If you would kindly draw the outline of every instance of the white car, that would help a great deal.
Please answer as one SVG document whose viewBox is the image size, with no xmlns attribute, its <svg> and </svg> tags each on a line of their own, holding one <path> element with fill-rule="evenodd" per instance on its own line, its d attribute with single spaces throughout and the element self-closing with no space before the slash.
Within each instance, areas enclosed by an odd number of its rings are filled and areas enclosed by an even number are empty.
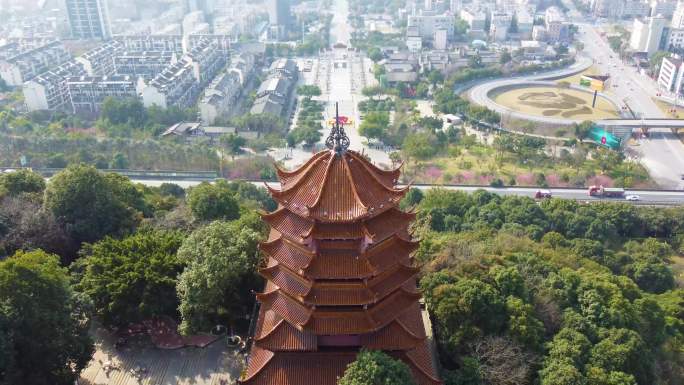
<svg viewBox="0 0 684 385">
<path fill-rule="evenodd" d="M 628 201 L 640 201 L 640 196 L 638 195 L 628 195 L 624 198 Z"/>
</svg>

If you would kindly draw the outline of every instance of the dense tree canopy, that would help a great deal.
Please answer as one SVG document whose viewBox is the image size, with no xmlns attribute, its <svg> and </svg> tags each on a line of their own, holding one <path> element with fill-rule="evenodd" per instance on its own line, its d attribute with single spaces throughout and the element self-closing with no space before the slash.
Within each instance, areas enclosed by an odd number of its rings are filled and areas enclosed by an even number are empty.
<svg viewBox="0 0 684 385">
<path fill-rule="evenodd" d="M 229 220 L 238 218 L 240 213 L 239 204 L 229 186 L 225 181 L 220 181 L 214 184 L 204 182 L 199 185 L 192 188 L 188 194 L 188 204 L 193 214 L 197 220 L 204 221 L 209 221 L 218 219 Z"/>
<path fill-rule="evenodd" d="M 684 233 L 683 209 L 645 209 L 618 203 L 583 205 L 574 201 L 551 199 L 538 204 L 529 198 L 500 196 L 481 191 L 470 194 L 431 189 L 422 197 L 412 197 L 412 202 L 420 199 L 418 229 L 422 242 L 416 258 L 424 263 L 427 274 L 421 280 L 421 289 L 432 314 L 447 384 L 534 384 L 537 380 L 541 384 L 676 384 L 682 381 L 682 364 L 676 357 L 684 332 L 684 323 L 681 319 L 682 300 L 672 300 L 683 295 L 676 287 L 669 260 L 682 239 L 677 234 Z M 506 357 L 526 357 L 516 365 L 504 365 Z M 506 380 L 495 380 L 502 371 L 511 373 Z M 481 375 L 473 377 L 473 367 Z"/>
<path fill-rule="evenodd" d="M 90 360 L 94 345 L 88 335 L 88 315 L 84 310 L 88 307 L 71 291 L 67 270 L 59 266 L 59 257 L 39 251 L 25 253 L 21 251 L 11 257 L 0 262 L 0 347 L 0 384 L 7 385 L 21 384 L 44 385 L 72 385 L 80 372 Z"/>
<path fill-rule="evenodd" d="M 106 238 L 94 244 L 85 250 L 86 256 L 78 261 L 76 269 L 81 278 L 77 288 L 91 298 L 95 309 L 105 325 L 125 326 L 130 322 L 138 322 L 156 316 L 168 315 L 177 316 L 178 301 L 175 290 L 177 276 L 182 272 L 184 266 L 175 254 L 184 239 L 180 233 L 170 231 L 142 230 L 121 240 Z"/>
<path fill-rule="evenodd" d="M 103 174 L 92 167 L 80 165 L 70 167 L 54 176 L 46 188 L 44 207 L 52 213 L 76 243 L 97 241 L 106 235 L 120 235 L 131 231 L 139 221 L 142 213 L 147 210 L 141 194 L 131 182 L 126 178 L 116 174 Z"/>
<path fill-rule="evenodd" d="M 262 236 L 255 228 L 256 221 L 251 215 L 236 221 L 230 222 L 217 221 L 195 231 L 184 241 L 178 252 L 178 259 L 187 266 L 180 276 L 177 286 L 180 303 L 179 309 L 182 317 L 181 331 L 185 333 L 194 333 L 200 331 L 206 331 L 221 321 L 234 322 L 249 312 L 254 297 L 250 292 L 259 288 L 261 280 L 257 278 L 256 269 L 260 261 L 257 245 Z"/>
<path fill-rule="evenodd" d="M 9 196 L 16 196 L 23 193 L 33 193 L 38 194 L 42 193 L 45 188 L 45 183 L 44 179 L 41 175 L 27 169 L 23 169 L 15 172 L 0 174 L 0 197 L 2 197 L 3 192 Z"/>
<path fill-rule="evenodd" d="M 383 352 L 377 351 L 362 350 L 358 355 L 356 360 L 348 366 L 344 374 L 337 383 L 340 385 L 396 385 L 394 384 L 410 385 L 415 384 L 408 366 L 402 362 L 389 356 Z"/>
</svg>

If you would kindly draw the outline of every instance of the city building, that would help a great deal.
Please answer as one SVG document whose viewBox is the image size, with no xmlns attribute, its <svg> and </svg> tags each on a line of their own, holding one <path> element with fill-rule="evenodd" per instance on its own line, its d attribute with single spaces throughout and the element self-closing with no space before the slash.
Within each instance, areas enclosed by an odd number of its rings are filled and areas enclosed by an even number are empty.
<svg viewBox="0 0 684 385">
<path fill-rule="evenodd" d="M 454 33 L 454 25 L 455 19 L 453 15 L 449 14 L 442 14 L 438 15 L 430 12 L 425 12 L 418 15 L 412 15 L 408 17 L 407 27 L 416 27 L 417 29 L 418 36 L 425 40 L 431 40 L 434 38 L 436 30 L 443 29 L 447 31 L 447 38 L 452 38 Z"/>
<path fill-rule="evenodd" d="M 545 36 L 547 41 L 555 42 L 562 41 L 567 41 L 569 38 L 569 26 L 562 11 L 556 7 L 550 7 L 546 10 L 544 19 L 545 25 Z"/>
<path fill-rule="evenodd" d="M 169 51 L 184 54 L 183 45 L 183 35 L 118 35 L 113 38 L 120 43 L 125 51 L 142 52 L 148 51 L 151 52 L 165 52 Z"/>
<path fill-rule="evenodd" d="M 462 9 L 460 13 L 460 18 L 466 22 L 469 26 L 469 36 L 476 38 L 483 38 L 486 34 L 485 29 L 487 21 L 487 17 L 486 14 L 478 9 Z"/>
<path fill-rule="evenodd" d="M 675 10 L 677 6 L 677 0 L 651 0 L 650 5 L 650 16 L 654 16 L 661 15 L 666 18 L 672 18 L 674 14 Z"/>
<path fill-rule="evenodd" d="M 66 79 L 70 100 L 74 113 L 90 115 L 94 115 L 100 112 L 102 104 L 106 98 L 111 97 L 119 99 L 128 97 L 137 98 L 136 83 L 135 78 L 125 75 L 116 75 L 112 76 L 100 76 L 94 77 L 90 76 L 70 77 Z"/>
<path fill-rule="evenodd" d="M 675 12 L 674 10 L 672 20 L 670 26 L 670 27 L 674 29 L 684 29 L 684 1 L 678 1 L 676 5 Z"/>
<path fill-rule="evenodd" d="M 54 69 L 40 75 L 28 81 L 23 84 L 23 93 L 26 106 L 29 111 L 52 110 L 73 111 L 72 107 L 66 78 L 86 75 L 85 70 L 81 64 L 75 61 L 70 61 Z"/>
<path fill-rule="evenodd" d="M 238 72 L 228 71 L 221 74 L 205 89 L 203 97 L 198 104 L 201 119 L 204 124 L 214 124 L 219 117 L 229 117 L 238 103 L 238 99 L 241 94 L 242 88 Z"/>
<path fill-rule="evenodd" d="M 267 0 L 267 5 L 270 24 L 273 29 L 277 39 L 281 39 L 286 36 L 292 21 L 292 18 L 290 10 L 290 0 Z"/>
<path fill-rule="evenodd" d="M 170 51 L 145 51 L 141 52 L 135 51 L 127 51 L 117 54 L 114 58 L 115 73 L 118 75 L 127 75 L 136 79 L 141 78 L 146 81 L 152 80 L 157 75 L 170 65 L 178 61 L 176 52 Z"/>
<path fill-rule="evenodd" d="M 192 106 L 198 98 L 200 91 L 200 87 L 195 75 L 193 64 L 183 58 L 183 59 L 167 67 L 151 81 L 145 85 L 140 85 L 142 100 L 145 107 L 150 107 L 154 105 L 164 108 L 175 106 L 182 108 L 188 108 Z"/>
<path fill-rule="evenodd" d="M 360 349 L 381 350 L 404 362 L 409 368 L 415 385 L 440 385 L 440 381 L 422 317 L 416 281 L 419 270 L 411 255 L 418 247 L 418 242 L 413 240 L 409 227 L 416 214 L 402 212 L 397 205 L 408 189 L 396 187 L 400 170 L 381 170 L 360 154 L 346 149 L 344 131 L 337 135 L 328 137 L 329 148 L 314 155 L 301 167 L 292 171 L 276 170 L 282 187 L 268 190 L 279 206 L 277 210 L 262 217 L 271 229 L 271 237 L 259 246 L 268 260 L 258 272 L 267 280 L 263 292 L 256 295 L 259 304 L 252 344 L 245 371 L 238 382 L 244 385 L 281 385 L 299 383 L 336 384 L 349 364 L 355 360 Z M 303 382 L 295 379 L 309 379 Z"/>
<path fill-rule="evenodd" d="M 532 15 L 526 10 L 523 8 L 517 10 L 515 14 L 516 15 L 518 32 L 517 33 L 519 39 L 524 40 L 531 39 L 534 25 L 534 19 Z"/>
<path fill-rule="evenodd" d="M 620 18 L 630 18 L 647 17 L 651 15 L 651 6 L 648 2 L 641 0 L 624 0 L 622 3 L 622 7 L 621 11 Z M 653 16 L 657 16 L 657 14 Z"/>
<path fill-rule="evenodd" d="M 684 85 L 684 68 L 682 68 L 682 61 L 680 57 L 672 55 L 674 56 L 663 58 L 659 73 L 657 82 L 660 89 L 670 92 L 681 93 Z"/>
<path fill-rule="evenodd" d="M 490 18 L 490 26 L 489 35 L 491 40 L 499 42 L 507 40 L 509 30 L 511 26 L 512 20 L 512 15 L 504 12 L 500 12 L 492 11 Z"/>
<path fill-rule="evenodd" d="M 203 39 L 196 44 L 185 56 L 185 60 L 192 65 L 194 74 L 201 88 L 204 88 L 207 84 L 213 80 L 216 75 L 226 64 L 227 56 L 223 55 L 221 51 L 217 49 L 217 43 L 208 39 Z"/>
<path fill-rule="evenodd" d="M 253 114 L 268 114 L 276 116 L 282 116 L 287 112 L 289 105 L 291 96 L 298 78 L 298 72 L 296 63 L 290 59 L 279 59 L 272 63 L 268 73 L 268 78 L 262 82 L 256 93 L 256 99 L 250 112 Z"/>
<path fill-rule="evenodd" d="M 667 21 L 661 17 L 657 16 L 643 19 L 635 19 L 633 23 L 633 29 L 630 41 L 630 49 L 635 52 L 645 52 L 649 57 L 655 53 L 659 49 L 664 29 Z"/>
<path fill-rule="evenodd" d="M 8 86 L 20 86 L 25 82 L 53 68 L 69 61 L 72 57 L 60 41 L 52 41 L 42 45 L 34 45 L 14 43 L 4 49 L 5 58 L 0 58 L 0 76 Z"/>
<path fill-rule="evenodd" d="M 100 39 L 105 40 L 111 37 L 110 21 L 109 21 L 107 0 L 65 0 L 67 17 L 70 25 L 72 38 L 79 39 Z"/>
<path fill-rule="evenodd" d="M 446 29 L 439 29 L 435 31 L 435 33 L 433 41 L 433 45 L 434 49 L 441 50 L 446 50 L 447 48 L 447 42 L 448 38 L 447 37 L 448 33 Z"/>
<path fill-rule="evenodd" d="M 82 64 L 85 69 L 87 74 L 92 77 L 110 75 L 115 73 L 114 57 L 122 50 L 122 45 L 116 41 L 108 41 L 76 58 L 75 60 Z"/>
<path fill-rule="evenodd" d="M 540 25 L 536 25 L 533 27 L 532 34 L 532 40 L 539 41 L 546 41 L 546 29 L 544 26 Z"/>
<path fill-rule="evenodd" d="M 421 51 L 422 47 L 422 39 L 419 33 L 417 26 L 411 26 L 407 28 L 407 37 L 406 42 L 408 50 L 412 52 L 417 52 Z"/>
</svg>

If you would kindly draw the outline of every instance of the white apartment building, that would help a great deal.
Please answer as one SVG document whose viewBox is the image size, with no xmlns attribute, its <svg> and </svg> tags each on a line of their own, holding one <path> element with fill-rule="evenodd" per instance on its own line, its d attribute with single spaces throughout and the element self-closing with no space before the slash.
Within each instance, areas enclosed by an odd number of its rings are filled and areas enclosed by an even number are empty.
<svg viewBox="0 0 684 385">
<path fill-rule="evenodd" d="M 111 75 L 115 73 L 114 57 L 121 51 L 122 45 L 116 41 L 108 41 L 76 58 L 75 60 L 83 65 L 87 74 L 91 77 Z"/>
<path fill-rule="evenodd" d="M 109 97 L 118 98 L 137 97 L 136 82 L 133 77 L 124 75 L 93 77 L 89 76 L 73 77 L 67 77 L 66 82 L 69 92 L 70 102 L 74 113 L 87 114 L 93 115 L 99 112 L 105 99 Z"/>
<path fill-rule="evenodd" d="M 238 74 L 234 72 L 228 71 L 217 76 L 205 91 L 204 96 L 200 101 L 198 106 L 203 124 L 214 124 L 219 117 L 226 117 L 230 115 L 237 103 L 242 90 Z"/>
<path fill-rule="evenodd" d="M 138 85 L 141 90 L 141 96 L 145 107 L 150 107 L 154 105 L 164 108 L 175 106 L 182 108 L 186 108 L 191 107 L 198 97 L 200 90 L 198 80 L 195 78 L 194 69 L 192 64 L 184 58 L 183 59 L 169 66 L 146 85 Z"/>
<path fill-rule="evenodd" d="M 507 13 L 492 12 L 490 18 L 491 21 L 489 34 L 491 39 L 494 41 L 505 41 L 508 36 L 508 32 L 511 26 L 512 19 L 512 15 Z"/>
<path fill-rule="evenodd" d="M 155 52 L 139 52 L 134 51 L 130 52 L 123 52 L 114 57 L 115 74 L 120 75 L 126 75 L 131 76 L 136 79 L 141 78 L 146 81 L 152 80 L 156 75 L 160 73 L 168 66 L 178 61 L 176 52 L 169 51 Z"/>
<path fill-rule="evenodd" d="M 20 86 L 25 82 L 47 71 L 51 68 L 58 66 L 69 61 L 71 56 L 62 43 L 58 41 L 53 41 L 44 45 L 34 48 L 22 51 L 22 47 L 15 46 L 16 50 L 12 51 L 14 55 L 0 60 L 0 76 L 9 86 Z"/>
<path fill-rule="evenodd" d="M 142 52 L 146 51 L 157 52 L 163 52 L 170 51 L 183 54 L 183 37 L 180 35 L 118 35 L 113 38 L 121 44 L 122 44 L 124 50 Z"/>
<path fill-rule="evenodd" d="M 484 29 L 486 25 L 486 20 L 487 18 L 485 13 L 479 10 L 469 9 L 462 9 L 460 13 L 460 18 L 469 24 L 469 34 L 472 36 L 481 36 L 485 34 Z"/>
<path fill-rule="evenodd" d="M 222 52 L 217 49 L 217 44 L 213 41 L 207 39 L 201 41 L 189 52 L 185 55 L 185 60 L 189 62 L 193 68 L 193 72 L 201 88 L 204 88 L 208 83 L 212 81 L 220 69 L 226 65 L 226 61 L 228 57 L 223 55 Z"/>
<path fill-rule="evenodd" d="M 635 19 L 633 23 L 633 28 L 630 40 L 630 49 L 636 52 L 646 52 L 649 57 L 655 53 L 658 50 L 666 22 L 664 18 L 656 16 L 643 19 Z"/>
<path fill-rule="evenodd" d="M 433 41 L 433 45 L 434 49 L 441 50 L 446 50 L 447 48 L 447 41 L 448 41 L 447 37 L 448 33 L 446 29 L 439 29 L 435 31 L 435 33 Z"/>
<path fill-rule="evenodd" d="M 408 17 L 408 27 L 417 27 L 418 35 L 423 39 L 432 40 L 437 29 L 446 29 L 448 38 L 453 37 L 454 31 L 454 27 L 455 17 L 449 13 L 439 15 L 429 12 L 423 12 L 422 14 L 416 15 L 412 15 Z"/>
<path fill-rule="evenodd" d="M 684 29 L 684 1 L 679 1 L 676 6 L 675 11 L 674 11 L 671 23 L 671 28 L 676 29 Z"/>
<path fill-rule="evenodd" d="M 681 94 L 684 80 L 684 70 L 682 67 L 682 62 L 681 58 L 675 57 L 667 57 L 663 59 L 661 66 L 657 82 L 660 89 Z"/>
<path fill-rule="evenodd" d="M 569 39 L 569 27 L 562 11 L 556 7 L 549 7 L 545 13 L 545 32 L 546 40 L 554 42 L 561 41 L 565 41 Z"/>
<path fill-rule="evenodd" d="M 23 93 L 26 105 L 29 111 L 48 110 L 60 110 L 67 111 L 72 110 L 66 78 L 74 76 L 82 76 L 86 75 L 83 66 L 75 61 L 70 61 L 53 70 L 46 72 L 23 84 Z"/>
</svg>

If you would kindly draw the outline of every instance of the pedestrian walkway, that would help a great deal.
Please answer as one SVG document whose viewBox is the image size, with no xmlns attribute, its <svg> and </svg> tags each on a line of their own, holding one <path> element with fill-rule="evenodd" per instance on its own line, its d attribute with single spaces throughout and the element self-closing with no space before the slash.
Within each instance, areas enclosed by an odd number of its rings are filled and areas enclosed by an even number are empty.
<svg viewBox="0 0 684 385">
<path fill-rule="evenodd" d="M 244 364 L 244 356 L 236 350 L 228 348 L 224 337 L 203 348 L 188 347 L 171 350 L 139 345 L 132 343 L 120 348 L 115 348 L 116 337 L 112 335 L 102 328 L 98 328 L 93 331 L 93 336 L 96 342 L 96 350 L 91 361 L 81 374 L 78 385 L 220 385 L 233 384 L 239 376 Z"/>
</svg>

